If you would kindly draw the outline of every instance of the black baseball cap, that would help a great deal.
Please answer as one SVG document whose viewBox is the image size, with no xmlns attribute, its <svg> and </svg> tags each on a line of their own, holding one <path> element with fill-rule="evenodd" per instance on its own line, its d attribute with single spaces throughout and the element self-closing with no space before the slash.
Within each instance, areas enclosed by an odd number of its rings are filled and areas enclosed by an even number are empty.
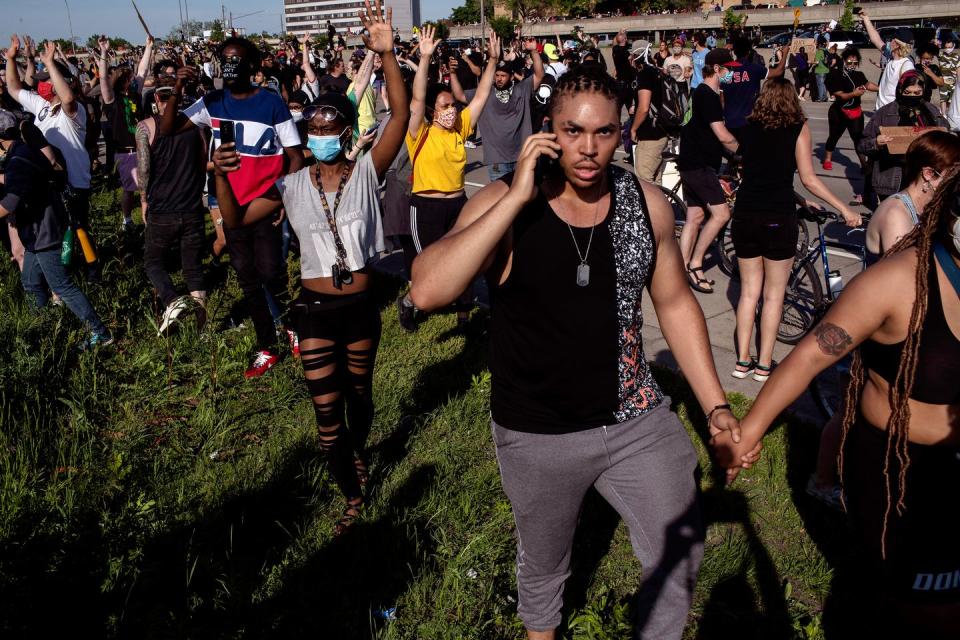
<svg viewBox="0 0 960 640">
<path fill-rule="evenodd" d="M 725 65 L 735 61 L 732 54 L 727 48 L 715 48 L 708 52 L 705 58 L 705 66 Z"/>
</svg>

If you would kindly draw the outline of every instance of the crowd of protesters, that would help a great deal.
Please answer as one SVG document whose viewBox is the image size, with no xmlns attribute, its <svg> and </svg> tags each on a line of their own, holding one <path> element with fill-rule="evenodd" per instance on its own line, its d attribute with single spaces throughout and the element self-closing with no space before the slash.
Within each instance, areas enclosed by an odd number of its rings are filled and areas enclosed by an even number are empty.
<svg viewBox="0 0 960 640">
<path fill-rule="evenodd" d="M 82 59 L 13 35 L 0 88 L 0 209 L 6 241 L 33 307 L 62 302 L 89 328 L 85 349 L 102 348 L 115 340 L 69 272 L 73 262 L 93 287 L 101 276 L 89 217 L 92 180 L 100 173 L 119 188 L 122 233 L 144 226 L 143 266 L 162 308 L 156 323 L 161 336 L 192 317 L 203 323 L 209 290 L 206 257 L 227 252 L 257 339 L 246 377 L 264 376 L 286 353 L 300 359 L 315 415 L 320 450 L 346 502 L 334 532 L 345 535 L 361 515 L 369 475 L 364 444 L 374 416 L 373 381 L 381 330 L 374 265 L 389 248 L 403 251 L 409 287 L 395 301 L 401 327 L 414 332 L 429 312 L 452 307 L 466 332 L 476 278 L 485 275 L 490 295 L 491 427 L 504 488 L 516 515 L 518 611 L 530 638 L 552 638 L 560 621 L 573 537 L 585 491 L 594 486 L 624 518 L 643 571 L 638 626 L 642 637 L 681 637 L 703 553 L 704 530 L 697 498 L 695 451 L 646 361 L 641 296 L 647 289 L 664 337 L 706 418 L 714 453 L 731 480 L 759 459 L 764 431 L 821 370 L 854 353 L 852 379 L 841 414 L 827 426 L 810 493 L 834 503 L 842 481 L 847 511 L 864 547 L 872 587 L 890 603 L 883 624 L 947 638 L 960 618 L 960 516 L 941 505 L 960 476 L 960 398 L 954 385 L 960 366 L 960 142 L 950 131 L 957 53 L 953 39 L 912 52 L 907 42 L 883 42 L 865 14 L 863 24 L 884 58 L 881 81 L 872 84 L 858 69 L 861 53 L 819 42 L 812 56 L 782 48 L 769 66 L 740 33 L 720 47 L 714 34 L 696 33 L 654 45 L 616 34 L 611 71 L 593 39 L 489 38 L 457 47 L 442 42 L 429 25 L 403 42 L 378 4 L 361 11 L 362 45 L 350 52 L 332 24 L 327 47 L 314 47 L 309 36 L 271 48 L 234 35 L 213 47 L 160 44 L 149 37 L 141 50 L 114 52 L 106 36 Z M 778 367 L 772 349 L 797 248 L 798 222 L 793 188 L 795 175 L 852 228 L 881 200 L 866 239 L 875 264 L 851 282 L 818 325 Z M 740 276 L 734 376 L 764 383 L 753 409 L 740 421 L 733 415 L 714 364 L 704 314 L 693 292 L 714 293 L 704 257 L 729 223 Z M 832 101 L 823 167 L 829 170 L 839 138 L 849 133 L 866 176 L 864 197 L 845 204 L 814 172 L 814 144 L 801 101 L 809 83 L 817 100 Z M 677 242 L 675 214 L 658 185 L 665 159 L 677 164 L 686 218 Z M 467 150 L 480 144 L 490 183 L 468 199 L 466 192 Z M 933 127 L 901 154 L 890 151 L 886 126 Z M 741 178 L 734 206 L 720 174 L 725 159 Z M 178 291 L 169 271 L 171 254 L 179 255 L 186 291 Z M 293 300 L 286 265 L 296 255 L 301 278 Z M 877 109 L 867 122 L 860 97 L 876 90 Z M 625 167 L 613 162 L 621 143 L 628 155 Z M 756 325 L 760 349 L 750 354 Z"/>
</svg>

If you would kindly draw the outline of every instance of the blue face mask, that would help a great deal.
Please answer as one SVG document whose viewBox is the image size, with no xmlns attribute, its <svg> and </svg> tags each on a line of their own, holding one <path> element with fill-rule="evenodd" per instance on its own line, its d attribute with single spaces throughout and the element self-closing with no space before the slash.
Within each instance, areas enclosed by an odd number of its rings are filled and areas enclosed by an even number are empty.
<svg viewBox="0 0 960 640">
<path fill-rule="evenodd" d="M 728 72 L 724 75 L 720 76 L 720 84 L 730 84 L 733 79 L 733 72 Z"/>
<path fill-rule="evenodd" d="M 317 160 L 323 162 L 329 162 L 336 158 L 342 149 L 341 136 L 337 135 L 317 136 L 319 135 L 308 135 L 307 146 Z"/>
</svg>

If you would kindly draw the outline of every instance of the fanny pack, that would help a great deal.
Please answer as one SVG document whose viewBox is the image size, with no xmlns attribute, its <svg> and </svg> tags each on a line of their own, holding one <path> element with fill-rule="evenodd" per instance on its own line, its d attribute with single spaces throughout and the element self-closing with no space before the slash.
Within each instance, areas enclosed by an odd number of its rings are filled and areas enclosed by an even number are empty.
<svg viewBox="0 0 960 640">
<path fill-rule="evenodd" d="M 863 113 L 861 106 L 851 108 L 847 108 L 841 107 L 841 110 L 848 119 L 855 120 L 861 117 Z"/>
</svg>

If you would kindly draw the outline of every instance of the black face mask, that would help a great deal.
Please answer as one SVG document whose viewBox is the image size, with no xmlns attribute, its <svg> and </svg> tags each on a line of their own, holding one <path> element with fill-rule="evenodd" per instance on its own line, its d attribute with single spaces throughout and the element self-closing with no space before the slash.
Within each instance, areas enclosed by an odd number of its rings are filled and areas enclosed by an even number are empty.
<svg viewBox="0 0 960 640">
<path fill-rule="evenodd" d="M 249 84 L 252 73 L 252 68 L 249 62 L 245 60 L 241 60 L 237 62 L 224 62 L 222 66 L 222 71 L 224 82 L 229 85 L 234 86 L 245 86 Z"/>
<path fill-rule="evenodd" d="M 909 109 L 917 109 L 923 104 L 923 96 L 901 95 L 897 97 L 898 104 L 903 107 Z"/>
</svg>

